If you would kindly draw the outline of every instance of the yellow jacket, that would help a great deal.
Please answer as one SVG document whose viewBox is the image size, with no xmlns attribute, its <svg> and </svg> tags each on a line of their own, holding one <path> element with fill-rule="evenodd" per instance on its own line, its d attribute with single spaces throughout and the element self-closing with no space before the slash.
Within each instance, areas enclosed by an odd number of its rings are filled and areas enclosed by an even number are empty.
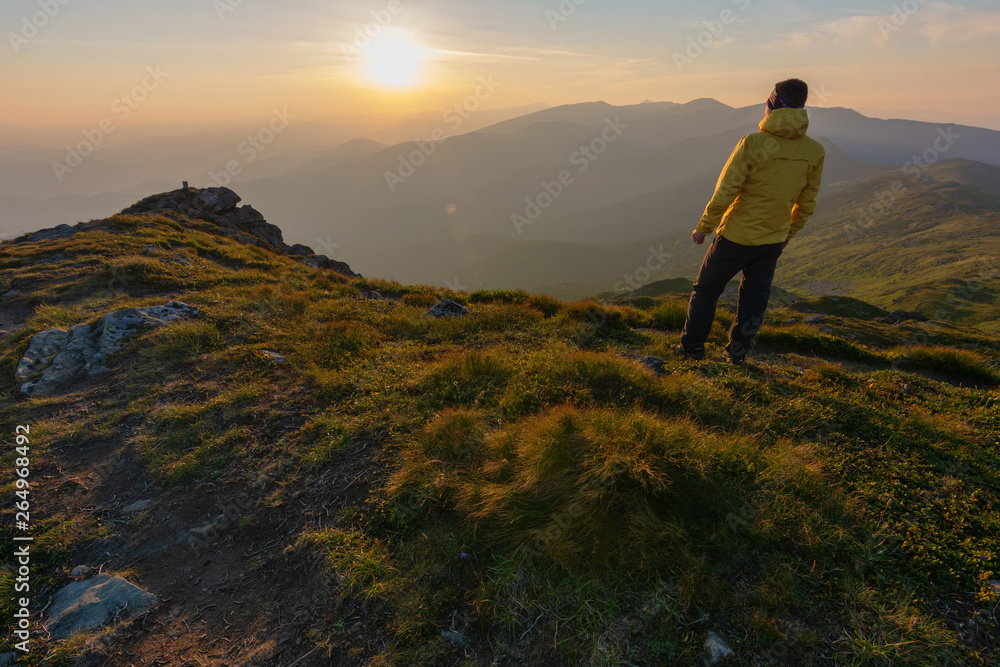
<svg viewBox="0 0 1000 667">
<path fill-rule="evenodd" d="M 770 113 L 759 125 L 761 131 L 746 136 L 737 144 L 720 176 L 714 194 L 697 227 L 697 231 L 706 235 L 716 230 L 728 240 L 744 245 L 761 245 L 782 242 L 793 237 L 804 225 L 815 209 L 824 166 L 825 150 L 821 144 L 805 135 L 810 121 L 805 109 L 781 108 Z"/>
</svg>

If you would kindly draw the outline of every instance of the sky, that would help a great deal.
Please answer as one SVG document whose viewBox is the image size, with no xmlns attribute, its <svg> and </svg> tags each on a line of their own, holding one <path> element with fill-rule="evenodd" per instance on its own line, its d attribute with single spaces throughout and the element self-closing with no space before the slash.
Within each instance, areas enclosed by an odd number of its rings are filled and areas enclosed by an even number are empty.
<svg viewBox="0 0 1000 667">
<path fill-rule="evenodd" d="M 714 0 L 694 3 L 671 0 L 541 0 L 537 1 L 379 0 L 4 0 L 0 5 L 2 89 L 0 125 L 94 127 L 106 117 L 117 123 L 206 126 L 268 118 L 279 108 L 301 120 L 335 123 L 389 123 L 419 114 L 442 114 L 459 103 L 491 110 L 538 103 L 553 105 L 601 100 L 618 105 L 648 100 L 683 102 L 707 96 L 736 107 L 763 103 L 776 80 L 797 76 L 811 84 L 811 106 L 849 107 L 871 116 L 972 124 L 1000 130 L 1000 3 L 989 1 L 878 0 L 863 2 L 791 2 L 787 0 Z"/>
</svg>

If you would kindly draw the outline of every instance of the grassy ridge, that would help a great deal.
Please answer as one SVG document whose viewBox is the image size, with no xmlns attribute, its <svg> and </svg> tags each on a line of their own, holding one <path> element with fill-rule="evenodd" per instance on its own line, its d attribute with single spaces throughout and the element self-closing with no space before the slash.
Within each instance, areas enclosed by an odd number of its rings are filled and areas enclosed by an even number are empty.
<svg viewBox="0 0 1000 667">
<path fill-rule="evenodd" d="M 117 216 L 118 234 L 91 232 L 62 242 L 0 245 L 1 288 L 21 289 L 34 310 L 24 329 L 0 341 L 0 416 L 5 428 L 28 419 L 47 435 L 35 454 L 43 464 L 62 446 L 116 440 L 132 450 L 165 490 L 209 480 L 248 489 L 275 478 L 280 486 L 266 502 L 295 516 L 299 498 L 318 488 L 324 472 L 345 465 L 355 443 L 377 442 L 387 463 L 382 484 L 318 522 L 303 521 L 295 537 L 273 549 L 273 560 L 318 554 L 343 600 L 355 601 L 376 641 L 363 642 L 336 618 L 314 625 L 307 636 L 318 647 L 348 646 L 354 665 L 487 664 L 514 658 L 528 664 L 694 664 L 701 660 L 705 630 L 725 635 L 741 663 L 771 660 L 781 664 L 990 664 L 998 659 L 997 594 L 991 582 L 1000 579 L 1000 403 L 996 402 L 997 339 L 972 330 L 930 324 L 898 327 L 854 320 L 845 311 L 811 327 L 797 310 L 776 308 L 760 337 L 758 363 L 740 370 L 717 361 L 732 316 L 720 309 L 706 364 L 671 357 L 683 318 L 683 299 L 668 294 L 615 305 L 560 300 L 510 291 L 466 294 L 376 280 L 350 280 L 165 219 Z M 94 320 L 111 309 L 164 302 L 167 296 L 200 306 L 201 319 L 145 333 L 117 356 L 113 388 L 28 401 L 17 397 L 12 373 L 33 332 Z M 47 585 L 56 585 L 75 550 L 109 533 L 135 529 L 53 513 L 37 526 Z M 438 298 L 460 299 L 474 311 L 468 318 L 433 320 L 423 315 Z M 658 376 L 625 354 L 661 356 L 666 374 Z M 4 453 L 2 494 L 12 494 L 11 455 Z M 0 584 L 9 602 L 14 562 L 6 559 Z M 77 420 L 59 418 L 81 400 L 90 406 Z M 263 508 L 249 507 L 238 523 L 250 526 Z M 34 262 L 57 251 L 66 259 L 41 266 Z M 289 362 L 277 365 L 264 351 L 280 352 Z"/>
<path fill-rule="evenodd" d="M 919 312 L 938 321 L 991 323 L 987 330 L 995 333 L 1000 311 L 996 299 L 1000 285 L 1000 244 L 996 234 L 1000 217 L 1000 203 L 995 186 L 998 167 L 962 160 L 946 160 L 926 166 L 918 179 L 911 173 L 895 172 L 831 190 L 824 197 L 818 211 L 783 258 L 775 280 L 792 291 L 818 283 L 837 288 L 848 294 L 889 310 L 902 309 Z"/>
</svg>

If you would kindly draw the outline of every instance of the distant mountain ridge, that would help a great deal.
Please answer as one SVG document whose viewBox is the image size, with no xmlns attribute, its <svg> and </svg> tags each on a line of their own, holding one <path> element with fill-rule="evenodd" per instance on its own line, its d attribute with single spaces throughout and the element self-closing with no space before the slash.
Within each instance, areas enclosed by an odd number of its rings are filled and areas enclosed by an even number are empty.
<svg viewBox="0 0 1000 667">
<path fill-rule="evenodd" d="M 698 263 L 683 241 L 709 199 L 720 170 L 738 138 L 755 130 L 763 112 L 761 105 L 733 108 L 712 99 L 615 106 L 600 101 L 534 110 L 443 141 L 416 141 L 390 145 L 360 138 L 333 146 L 308 142 L 333 130 L 306 123 L 291 126 L 280 139 L 290 143 L 261 151 L 259 159 L 238 164 L 238 172 L 215 184 L 237 187 L 245 199 L 259 209 L 271 211 L 289 239 L 307 246 L 336 247 L 364 275 L 390 276 L 404 282 L 443 283 L 446 279 L 481 287 L 551 288 L 572 295 L 607 291 L 661 243 L 677 244 L 661 278 L 691 277 Z M 878 194 L 879 182 L 871 180 L 903 170 L 891 178 L 940 177 L 954 160 L 967 161 L 956 168 L 990 214 L 991 163 L 1000 161 L 1000 132 L 956 125 L 872 119 L 845 108 L 812 108 L 810 134 L 823 142 L 829 155 L 816 219 L 806 229 L 847 224 L 851 196 L 867 201 Z M 21 221 L 44 221 L 34 226 L 51 226 L 72 215 L 70 222 L 115 211 L 148 192 L 169 190 L 180 184 L 152 180 L 91 199 L 67 197 L 38 202 L 23 195 L 31 182 L 48 177 L 43 164 L 35 172 L 18 163 L 25 153 L 0 159 L 0 173 L 10 193 L 0 203 Z M 99 181 L 137 175 L 146 167 L 97 159 L 86 164 L 90 172 L 71 175 Z M 166 172 L 180 174 L 191 159 L 163 153 L 149 164 Z M 200 160 L 205 173 L 182 174 L 199 188 L 209 173 L 222 174 L 226 161 Z M 935 215 L 932 209 L 911 212 L 915 216 Z M 514 225 L 517 215 L 531 224 Z M 35 222 L 25 222 L 17 231 L 29 229 Z"/>
</svg>

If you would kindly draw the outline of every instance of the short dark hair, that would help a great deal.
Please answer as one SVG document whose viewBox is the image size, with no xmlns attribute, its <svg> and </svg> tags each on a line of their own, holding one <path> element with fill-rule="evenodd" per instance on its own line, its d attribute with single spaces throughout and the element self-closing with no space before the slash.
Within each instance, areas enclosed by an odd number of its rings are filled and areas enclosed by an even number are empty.
<svg viewBox="0 0 1000 667">
<path fill-rule="evenodd" d="M 784 102 L 793 107 L 804 107 L 808 98 L 808 86 L 805 82 L 794 78 L 779 82 L 775 85 L 775 89 L 779 96 Z"/>
</svg>

